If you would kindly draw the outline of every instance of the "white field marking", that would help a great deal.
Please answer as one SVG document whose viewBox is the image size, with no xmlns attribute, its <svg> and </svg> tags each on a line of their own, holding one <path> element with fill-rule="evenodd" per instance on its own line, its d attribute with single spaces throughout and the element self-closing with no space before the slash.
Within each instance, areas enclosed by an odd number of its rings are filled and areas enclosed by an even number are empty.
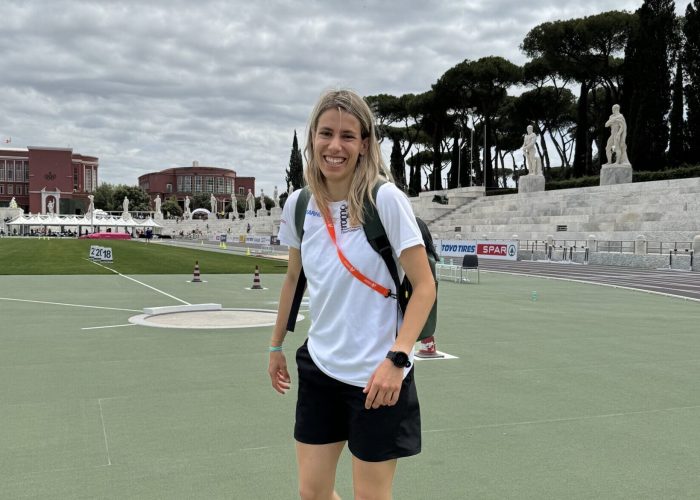
<svg viewBox="0 0 700 500">
<path fill-rule="evenodd" d="M 642 288 L 638 288 L 630 286 L 624 286 L 612 284 L 573 278 L 567 278 L 547 276 L 541 275 L 525 274 L 517 272 L 488 270 L 487 272 L 491 272 L 501 274 L 505 274 L 529 277 L 536 278 L 566 281 L 614 288 L 634 291 L 669 297 L 679 299 L 691 301 L 700 302 L 700 298 L 688 297 L 687 296 L 649 290 Z"/>
<path fill-rule="evenodd" d="M 98 309 L 111 310 L 133 312 L 141 312 L 141 310 L 128 309 L 124 308 L 119 308 L 99 306 L 95 306 L 79 304 L 62 303 L 56 302 L 42 301 L 23 299 L 18 299 L 14 298 L 0 297 L 0 300 L 23 302 L 42 304 L 55 305 L 71 307 L 91 308 Z"/>
<path fill-rule="evenodd" d="M 107 459 L 107 465 L 110 466 L 112 465 L 109 451 L 107 435 L 104 420 L 101 399 L 98 399 L 98 403 L 99 407 L 103 433 Z"/>
<path fill-rule="evenodd" d="M 432 361 L 436 361 L 452 359 L 459 359 L 458 357 L 441 351 L 435 351 L 442 356 L 440 357 L 430 357 L 422 358 L 418 356 L 414 353 L 414 362 Z"/>
<path fill-rule="evenodd" d="M 587 415 L 574 417 L 515 422 L 492 424 L 487 424 L 471 426 L 439 429 L 435 429 L 423 431 L 423 433 L 434 433 L 449 432 L 478 429 L 483 429 L 503 427 L 511 427 L 529 425 L 535 425 L 551 423 L 557 423 L 609 418 L 637 415 L 651 414 L 676 411 L 700 409 L 700 405 L 695 406 L 675 407 L 659 409 L 637 411 L 595 415 Z"/>
<path fill-rule="evenodd" d="M 110 467 L 110 465 L 104 464 L 97 465 L 82 467 L 71 467 L 52 469 L 48 470 L 28 471 L 24 474 L 33 475 L 43 475 L 49 473 L 73 472 L 77 472 L 99 468 Z"/>
<path fill-rule="evenodd" d="M 237 451 L 245 452 L 246 451 L 253 451 L 269 449 L 272 447 L 268 446 L 261 446 L 263 447 L 242 448 Z"/>
<path fill-rule="evenodd" d="M 85 327 L 81 328 L 81 330 L 91 330 L 98 329 L 113 328 L 131 326 L 135 326 L 134 324 L 130 323 L 129 324 L 109 325 L 105 326 Z"/>
<path fill-rule="evenodd" d="M 187 305 L 192 305 L 191 304 L 168 293 L 151 286 L 128 276 L 122 274 L 115 270 L 94 261 L 91 262 L 120 276 L 135 282 L 153 290 L 166 296 L 183 303 Z M 88 258 L 84 260 L 89 260 Z"/>
</svg>

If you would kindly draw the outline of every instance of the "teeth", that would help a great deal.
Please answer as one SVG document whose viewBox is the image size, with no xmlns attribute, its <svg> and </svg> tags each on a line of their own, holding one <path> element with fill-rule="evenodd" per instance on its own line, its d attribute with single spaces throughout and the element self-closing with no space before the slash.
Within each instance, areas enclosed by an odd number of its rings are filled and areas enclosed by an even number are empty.
<svg viewBox="0 0 700 500">
<path fill-rule="evenodd" d="M 342 158 L 325 157 L 326 162 L 330 164 L 333 164 L 338 165 L 342 163 L 343 163 L 344 159 Z"/>
</svg>

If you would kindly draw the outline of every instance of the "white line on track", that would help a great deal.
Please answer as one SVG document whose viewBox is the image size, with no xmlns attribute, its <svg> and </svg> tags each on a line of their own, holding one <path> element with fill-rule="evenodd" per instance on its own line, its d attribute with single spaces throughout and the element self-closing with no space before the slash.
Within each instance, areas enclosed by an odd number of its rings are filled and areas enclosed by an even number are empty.
<svg viewBox="0 0 700 500">
<path fill-rule="evenodd" d="M 175 300 L 176 300 L 186 305 L 191 305 L 190 303 L 185 301 L 165 292 L 147 284 L 130 277 L 122 274 L 115 270 L 94 261 L 91 262 L 120 276 L 135 282 L 153 290 Z M 88 258 L 84 260 L 89 260 Z"/>
<path fill-rule="evenodd" d="M 128 324 L 110 325 L 103 326 L 87 327 L 80 328 L 82 329 L 80 330 L 92 330 L 97 329 L 114 328 L 131 326 L 135 326 L 135 324 L 131 323 Z"/>
<path fill-rule="evenodd" d="M 103 433 L 105 446 L 106 449 L 107 465 L 111 466 L 111 460 L 109 451 L 107 435 L 104 420 L 101 399 L 98 399 L 98 403 L 99 407 Z"/>
<path fill-rule="evenodd" d="M 695 406 L 675 407 L 668 408 L 616 413 L 596 415 L 586 415 L 574 417 L 515 422 L 500 423 L 439 429 L 426 430 L 422 433 L 436 433 L 460 431 L 466 430 L 521 426 L 526 425 L 536 425 L 541 424 L 571 422 L 585 420 L 611 418 L 638 415 L 652 414 L 679 411 L 700 409 L 700 405 Z"/>
<path fill-rule="evenodd" d="M 44 301 L 10 298 L 4 297 L 0 297 L 0 300 L 34 303 L 40 304 L 55 305 L 73 307 L 88 308 L 110 310 L 133 312 L 143 312 L 139 309 L 116 308 L 112 307 L 96 306 L 77 304 L 64 303 Z"/>
<path fill-rule="evenodd" d="M 525 273 L 514 271 L 501 271 L 490 269 L 483 271 L 503 274 L 516 275 L 528 277 L 548 279 L 581 283 L 615 288 L 619 289 L 630 290 L 657 295 L 664 296 L 691 301 L 700 302 L 700 298 L 689 297 L 682 295 L 669 293 L 665 293 L 632 286 L 622 286 L 609 283 L 592 281 L 570 277 L 560 277 Z"/>
</svg>

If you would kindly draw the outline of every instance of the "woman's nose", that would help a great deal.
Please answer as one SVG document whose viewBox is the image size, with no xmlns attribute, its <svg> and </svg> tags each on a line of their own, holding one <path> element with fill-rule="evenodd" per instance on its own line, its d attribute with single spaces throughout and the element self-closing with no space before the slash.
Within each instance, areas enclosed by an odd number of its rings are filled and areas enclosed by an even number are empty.
<svg viewBox="0 0 700 500">
<path fill-rule="evenodd" d="M 340 136 L 336 134 L 334 134 L 331 139 L 329 146 L 329 148 L 333 151 L 339 151 L 341 148 L 341 143 Z"/>
</svg>

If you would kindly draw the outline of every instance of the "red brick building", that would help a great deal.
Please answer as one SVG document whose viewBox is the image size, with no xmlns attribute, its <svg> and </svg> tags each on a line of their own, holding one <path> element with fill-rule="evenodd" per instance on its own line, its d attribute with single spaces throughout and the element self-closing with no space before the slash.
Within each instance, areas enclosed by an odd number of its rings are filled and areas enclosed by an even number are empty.
<svg viewBox="0 0 700 500">
<path fill-rule="evenodd" d="M 217 167 L 201 166 L 195 161 L 192 166 L 184 167 L 176 167 L 141 175 L 138 179 L 139 186 L 147 192 L 153 201 L 160 194 L 161 201 L 165 201 L 175 196 L 180 205 L 184 207 L 185 196 L 191 197 L 203 193 L 213 193 L 218 201 L 219 210 L 223 210 L 230 205 L 230 201 L 234 192 L 238 199 L 245 199 L 249 188 L 255 194 L 255 177 L 239 177 L 234 170 Z"/>
<path fill-rule="evenodd" d="M 57 214 L 84 214 L 89 206 L 88 195 L 96 189 L 98 184 L 98 158 L 73 153 L 71 148 L 31 147 L 25 148 L 0 148 L 0 206 L 8 207 L 13 197 L 19 206 L 27 213 L 47 213 L 50 206 Z"/>
</svg>

